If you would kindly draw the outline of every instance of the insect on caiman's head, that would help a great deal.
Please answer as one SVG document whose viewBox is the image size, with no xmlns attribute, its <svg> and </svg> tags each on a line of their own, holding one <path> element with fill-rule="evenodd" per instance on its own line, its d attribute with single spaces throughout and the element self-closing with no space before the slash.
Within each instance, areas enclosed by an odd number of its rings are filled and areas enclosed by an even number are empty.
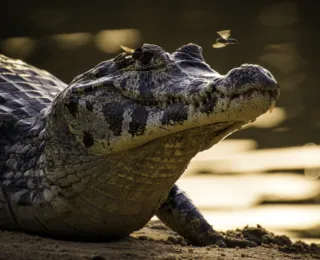
<svg viewBox="0 0 320 260">
<path fill-rule="evenodd" d="M 128 49 L 113 59 L 101 63 L 92 69 L 74 79 L 64 94 L 65 111 L 64 113 L 71 130 L 82 140 L 89 133 L 91 142 L 87 147 L 97 150 L 118 151 L 132 148 L 161 137 L 186 130 L 215 124 L 220 131 L 221 139 L 231 132 L 256 118 L 267 111 L 273 106 L 279 94 L 279 88 L 276 81 L 269 71 L 258 65 L 243 65 L 230 71 L 225 75 L 221 75 L 212 69 L 204 60 L 201 47 L 194 44 L 184 45 L 172 54 L 165 52 L 160 46 L 145 44 L 140 48 L 133 50 Z"/>
</svg>

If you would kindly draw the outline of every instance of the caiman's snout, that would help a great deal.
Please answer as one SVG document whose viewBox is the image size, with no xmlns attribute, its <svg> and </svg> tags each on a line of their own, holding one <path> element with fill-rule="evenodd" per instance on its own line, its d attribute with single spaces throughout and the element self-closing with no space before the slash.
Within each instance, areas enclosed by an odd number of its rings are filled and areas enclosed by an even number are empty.
<svg viewBox="0 0 320 260">
<path fill-rule="evenodd" d="M 261 66 L 255 65 L 250 65 L 257 68 L 256 77 L 257 78 L 254 82 L 254 85 L 256 85 L 258 90 L 265 91 L 269 91 L 270 93 L 270 112 L 272 111 L 278 98 L 280 94 L 280 88 L 278 83 L 274 77 L 271 73 L 271 72 Z M 247 65 L 241 65 L 245 67 Z"/>
<path fill-rule="evenodd" d="M 279 86 L 275 78 L 270 71 L 263 67 L 259 65 L 251 64 L 243 64 L 238 68 L 234 69 L 229 72 L 231 77 L 233 73 L 239 76 L 240 84 L 242 83 L 247 84 L 245 83 L 250 83 L 253 87 L 257 87 L 258 89 L 265 90 L 279 91 Z"/>
<path fill-rule="evenodd" d="M 244 64 L 239 67 L 232 69 L 215 83 L 215 88 L 218 93 L 221 93 L 225 100 L 224 105 L 224 109 L 229 107 L 230 102 L 237 101 L 233 103 L 234 105 L 238 104 L 242 104 L 244 102 L 251 102 L 255 106 L 260 107 L 265 107 L 265 102 L 269 103 L 269 109 L 272 110 L 278 97 L 280 93 L 280 89 L 278 83 L 270 71 L 259 65 L 249 64 Z"/>
</svg>

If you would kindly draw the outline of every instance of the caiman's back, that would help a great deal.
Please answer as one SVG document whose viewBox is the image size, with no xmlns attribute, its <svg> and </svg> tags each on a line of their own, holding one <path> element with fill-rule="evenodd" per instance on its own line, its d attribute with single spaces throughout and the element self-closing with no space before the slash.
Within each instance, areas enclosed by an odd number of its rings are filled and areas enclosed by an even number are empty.
<svg viewBox="0 0 320 260">
<path fill-rule="evenodd" d="M 10 158 L 10 154 L 6 152 L 15 144 L 15 142 L 24 136 L 25 131 L 32 127 L 33 122 L 41 110 L 49 105 L 57 94 L 66 87 L 66 84 L 44 70 L 40 70 L 25 63 L 19 60 L 14 60 L 0 54 L 0 178 L 3 179 L 2 176 L 7 170 L 8 159 Z"/>
<path fill-rule="evenodd" d="M 37 138 L 41 130 L 42 122 L 39 123 L 38 117 L 52 101 L 55 96 L 67 86 L 67 85 L 46 71 L 38 69 L 19 60 L 14 60 L 0 54 L 0 226 L 12 229 L 20 229 L 24 224 L 15 217 L 18 212 L 30 204 L 32 200 L 38 196 L 37 187 L 41 181 L 41 171 L 36 172 L 30 171 L 39 161 L 41 152 L 43 148 Z M 23 215 L 26 220 L 33 215 L 26 211 Z"/>
</svg>

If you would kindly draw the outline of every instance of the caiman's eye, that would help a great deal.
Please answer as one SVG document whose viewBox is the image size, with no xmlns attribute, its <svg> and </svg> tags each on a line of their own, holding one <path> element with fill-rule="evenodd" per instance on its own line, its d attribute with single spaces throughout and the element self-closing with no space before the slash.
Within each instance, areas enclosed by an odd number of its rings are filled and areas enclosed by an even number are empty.
<svg viewBox="0 0 320 260">
<path fill-rule="evenodd" d="M 134 60 L 138 60 L 142 66 L 146 66 L 150 64 L 151 61 L 154 56 L 154 54 L 149 51 L 145 50 L 144 51 L 140 48 L 138 48 L 133 52 L 132 57 Z"/>
<path fill-rule="evenodd" d="M 152 53 L 148 51 L 143 51 L 145 52 L 142 52 L 139 59 L 141 63 L 141 65 L 145 66 L 149 65 L 149 64 L 153 57 L 153 54 Z"/>
<path fill-rule="evenodd" d="M 142 51 L 142 49 L 141 48 L 137 48 L 132 54 L 132 58 L 135 60 L 138 60 L 140 58 Z"/>
</svg>

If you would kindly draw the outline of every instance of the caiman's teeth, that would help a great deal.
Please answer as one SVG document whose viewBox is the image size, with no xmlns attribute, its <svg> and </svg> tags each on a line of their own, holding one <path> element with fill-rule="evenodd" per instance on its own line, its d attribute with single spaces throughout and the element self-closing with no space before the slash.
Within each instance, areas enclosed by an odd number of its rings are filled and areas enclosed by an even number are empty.
<svg viewBox="0 0 320 260">
<path fill-rule="evenodd" d="M 191 103 L 190 105 L 189 103 L 188 116 L 189 118 L 193 116 L 195 112 L 196 107 L 195 106 L 195 105 Z"/>
<path fill-rule="evenodd" d="M 203 102 L 201 100 L 199 103 L 200 108 L 204 107 L 203 106 Z"/>
<path fill-rule="evenodd" d="M 243 94 L 239 96 L 239 97 L 241 104 L 244 100 L 244 95 Z"/>
<path fill-rule="evenodd" d="M 269 109 L 270 113 L 271 113 L 275 106 L 276 102 L 277 101 L 273 98 L 272 97 L 270 101 L 270 105 Z"/>
<path fill-rule="evenodd" d="M 224 99 L 225 101 L 223 107 L 224 111 L 225 110 L 228 108 L 231 101 L 231 97 L 226 96 Z"/>
</svg>

